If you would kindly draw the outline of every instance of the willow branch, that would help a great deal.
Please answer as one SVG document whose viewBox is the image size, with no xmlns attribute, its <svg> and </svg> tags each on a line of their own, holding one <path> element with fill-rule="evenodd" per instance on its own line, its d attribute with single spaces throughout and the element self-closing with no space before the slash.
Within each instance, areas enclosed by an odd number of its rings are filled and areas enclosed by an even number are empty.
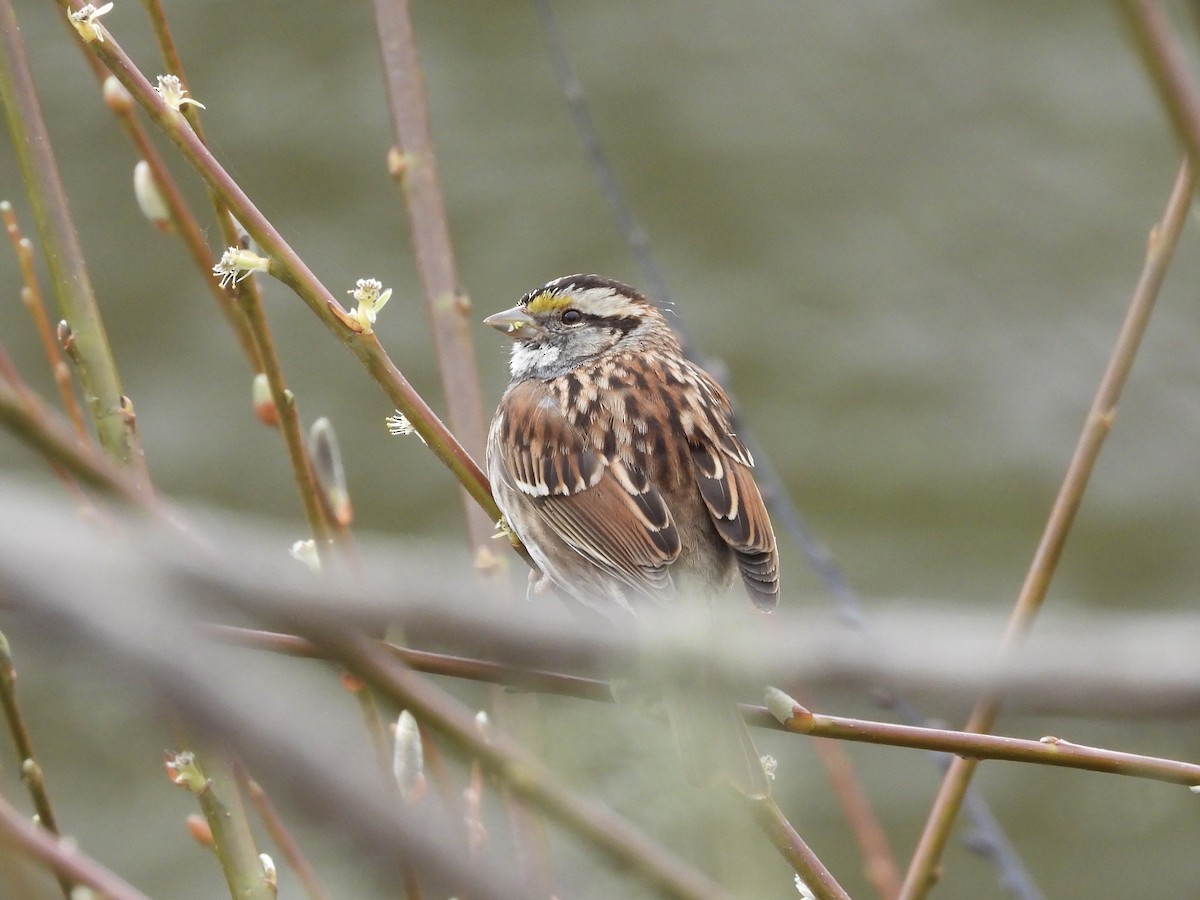
<svg viewBox="0 0 1200 900">
<path fill-rule="evenodd" d="M 192 752 L 167 753 L 166 767 L 174 783 L 190 791 L 196 798 L 212 836 L 212 844 L 232 897 L 238 900 L 274 900 L 275 891 L 268 883 L 262 860 L 255 842 L 226 749 L 211 744 L 205 747 L 203 768 Z"/>
<path fill-rule="evenodd" d="M 898 896 L 902 880 L 902 874 L 888 836 L 852 763 L 846 747 L 836 740 L 818 740 L 813 742 L 813 748 L 825 769 L 829 782 L 857 843 L 862 857 L 862 870 L 881 900 L 893 900 Z"/>
<path fill-rule="evenodd" d="M 1115 419 L 1116 407 L 1185 222 L 1195 187 L 1194 171 L 1185 160 L 1179 172 L 1160 223 L 1151 230 L 1145 264 L 1071 460 L 1002 639 L 998 657 L 1002 661 L 1007 658 L 1031 626 L 1042 605 L 1104 441 Z M 955 758 L 946 773 L 910 865 L 901 894 L 902 900 L 924 897 L 932 883 L 936 867 L 978 762 L 975 758 Z M 991 691 L 978 702 L 964 729 L 972 733 L 991 730 L 1001 707 L 1001 695 Z"/>
<path fill-rule="evenodd" d="M 772 689 L 768 693 L 769 711 L 786 731 L 817 737 L 927 750 L 952 754 L 961 758 L 1007 760 L 1136 777 L 1189 786 L 1200 785 L 1200 765 L 1196 764 L 1075 744 L 1058 737 L 1048 736 L 1036 741 L 969 732 L 900 725 L 812 713 L 782 692 Z M 766 724 L 761 709 L 748 710 L 748 724 Z"/>
<path fill-rule="evenodd" d="M 33 243 L 22 234 L 11 204 L 6 200 L 0 202 L 0 210 L 21 271 L 24 284 L 22 299 L 33 320 L 62 399 L 64 408 L 80 440 L 85 442 L 90 441 L 83 415 L 82 409 L 74 392 L 68 365 L 62 357 L 61 349 L 49 320 L 35 271 Z"/>
<path fill-rule="evenodd" d="M 772 707 L 741 705 L 744 720 L 750 726 L 829 739 L 908 748 L 979 759 L 992 759 L 1077 769 L 1142 778 L 1189 786 L 1200 785 L 1200 764 L 1079 745 L 1056 737 L 1032 740 L 952 730 L 904 725 L 814 713 L 781 692 L 771 689 Z M 599 702 L 612 702 L 612 691 L 607 681 L 421 650 L 380 642 L 379 649 L 415 671 L 507 686 L 511 688 Z M 313 642 L 296 635 L 230 626 L 210 625 L 207 631 L 222 640 L 239 645 L 304 658 L 327 659 L 329 655 Z"/>
<path fill-rule="evenodd" d="M 166 106 L 159 95 L 128 58 L 114 38 L 87 44 L 146 111 L 147 115 L 226 204 L 270 260 L 270 273 L 290 287 L 309 307 L 331 333 L 355 355 L 438 458 L 462 484 L 490 518 L 497 519 L 501 516 L 491 496 L 487 481 L 479 467 L 391 361 L 373 334 L 360 334 L 346 327 L 345 311 L 219 163 L 178 112 Z"/>
<path fill-rule="evenodd" d="M 128 92 L 112 78 L 92 54 L 84 54 L 98 68 L 97 77 L 105 86 L 105 100 L 133 145 L 138 156 L 149 168 L 152 180 L 170 216 L 169 226 L 179 238 L 230 328 L 234 331 L 244 355 L 255 373 L 263 370 L 248 324 L 231 297 L 210 275 L 217 260 L 205 239 L 204 231 L 160 154 L 134 113 L 134 104 Z"/>
<path fill-rule="evenodd" d="M 1135 47 L 1176 134 L 1195 168 L 1200 167 L 1200 93 L 1189 70 L 1184 49 L 1173 33 L 1169 20 L 1160 3 L 1155 0 L 1120 0 L 1119 5 L 1129 26 Z"/>
</svg>

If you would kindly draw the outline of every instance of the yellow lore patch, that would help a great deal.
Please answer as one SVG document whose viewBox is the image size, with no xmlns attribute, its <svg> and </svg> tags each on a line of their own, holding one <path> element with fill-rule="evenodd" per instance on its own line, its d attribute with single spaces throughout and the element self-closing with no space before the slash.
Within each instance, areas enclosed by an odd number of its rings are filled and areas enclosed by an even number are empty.
<svg viewBox="0 0 1200 900">
<path fill-rule="evenodd" d="M 526 306 L 527 312 L 533 315 L 537 315 L 563 309 L 572 305 L 574 298 L 569 295 L 559 295 L 548 292 L 541 292 L 530 299 Z"/>
</svg>

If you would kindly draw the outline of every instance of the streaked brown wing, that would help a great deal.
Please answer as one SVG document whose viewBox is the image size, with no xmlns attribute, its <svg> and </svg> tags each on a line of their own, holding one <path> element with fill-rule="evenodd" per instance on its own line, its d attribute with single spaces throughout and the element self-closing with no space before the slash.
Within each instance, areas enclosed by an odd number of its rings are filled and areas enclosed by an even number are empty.
<svg viewBox="0 0 1200 900">
<path fill-rule="evenodd" d="M 537 516 L 561 541 L 607 576 L 641 594 L 660 598 L 672 589 L 667 567 L 680 555 L 680 540 L 676 526 L 660 493 L 641 472 L 618 459 L 611 459 L 585 445 L 580 432 L 565 419 L 551 394 L 538 382 L 517 384 L 505 398 L 501 432 L 493 450 L 505 481 L 519 493 L 528 511 Z M 586 591 L 586 585 L 561 585 L 575 592 Z"/>
<path fill-rule="evenodd" d="M 753 603 L 761 609 L 773 609 L 779 602 L 779 569 L 776 542 L 766 508 L 753 477 L 751 456 L 739 439 L 731 432 L 728 417 L 728 402 L 714 385 L 710 388 L 722 403 L 710 403 L 710 409 L 720 409 L 721 415 L 712 415 L 710 425 L 714 432 L 709 442 L 698 431 L 691 445 L 692 462 L 700 492 L 720 535 L 735 554 L 743 581 Z"/>
</svg>

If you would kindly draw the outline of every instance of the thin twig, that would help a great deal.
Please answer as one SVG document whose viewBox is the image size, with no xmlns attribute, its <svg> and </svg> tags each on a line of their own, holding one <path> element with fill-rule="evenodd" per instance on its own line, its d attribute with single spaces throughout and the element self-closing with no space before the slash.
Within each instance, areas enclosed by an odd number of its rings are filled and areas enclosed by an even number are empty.
<svg viewBox="0 0 1200 900">
<path fill-rule="evenodd" d="M 813 895 L 820 900 L 850 900 L 849 896 L 786 818 L 776 802 L 771 797 L 748 801 L 756 822 L 788 862 Z"/>
<path fill-rule="evenodd" d="M 203 750 L 203 766 L 193 753 L 168 754 L 167 766 L 177 784 L 189 790 L 195 796 L 212 834 L 213 845 L 232 897 L 242 900 L 274 900 L 274 892 L 267 883 L 262 861 L 243 804 L 228 750 L 210 743 Z"/>
<path fill-rule="evenodd" d="M 0 841 L 43 863 L 61 879 L 89 887 L 110 900 L 150 900 L 147 896 L 93 859 L 80 852 L 74 845 L 31 823 L 4 799 L 0 796 Z"/>
<path fill-rule="evenodd" d="M 1183 162 L 1160 223 L 1151 230 L 1144 267 L 1076 447 L 1013 610 L 998 653 L 999 662 L 1007 658 L 1031 626 L 1042 605 L 1101 448 L 1116 416 L 1116 407 L 1187 216 L 1195 186 L 1192 168 Z M 901 896 L 905 900 L 923 897 L 934 882 L 934 872 L 978 762 L 977 758 L 954 758 L 941 785 L 908 870 Z M 1000 709 L 1002 696 L 993 690 L 980 699 L 963 730 L 970 732 L 990 732 Z"/>
<path fill-rule="evenodd" d="M 902 880 L 901 872 L 887 834 L 866 793 L 863 783 L 852 766 L 846 749 L 839 741 L 819 739 L 813 742 L 813 748 L 821 762 L 844 815 L 853 833 L 862 857 L 864 874 L 871 883 L 880 900 L 893 900 L 898 896 Z"/>
<path fill-rule="evenodd" d="M 12 403 L 16 415 L 33 423 L 41 422 L 48 417 L 48 406 L 25 382 L 3 343 L 0 344 L 0 408 Z M 81 507 L 98 513 L 70 469 L 61 462 L 52 458 L 44 457 L 45 462 L 79 503 Z M 89 440 L 78 441 L 78 430 L 77 440 L 83 447 L 96 450 L 95 455 L 99 456 L 99 449 Z M 0 419 L 8 421 L 5 410 L 0 409 Z M 26 288 L 22 293 L 29 293 Z"/>
<path fill-rule="evenodd" d="M 264 314 L 258 291 L 238 291 L 238 304 L 247 323 L 278 414 L 279 431 L 283 438 L 295 483 L 300 496 L 306 519 L 320 557 L 325 556 L 334 528 L 319 497 L 320 491 L 300 425 L 298 410 L 292 392 L 287 389 L 272 335 Z"/>
<path fill-rule="evenodd" d="M 34 321 L 53 375 L 62 398 L 64 408 L 80 440 L 87 443 L 91 440 L 83 416 L 83 412 L 73 388 L 69 368 L 62 356 L 60 347 L 48 317 L 34 266 L 34 250 L 32 242 L 22 235 L 11 204 L 4 200 L 0 205 L 0 210 L 26 285 L 21 293 L 24 303 Z"/>
<path fill-rule="evenodd" d="M 905 725 L 814 713 L 788 698 L 783 722 L 764 706 L 742 705 L 743 717 L 749 726 L 803 734 L 814 737 L 925 750 L 940 754 L 1048 765 L 1149 779 L 1190 786 L 1200 784 L 1200 764 L 1078 745 L 1056 738 L 1034 740 Z M 418 672 L 504 685 L 512 688 L 600 702 L 613 702 L 612 688 L 605 681 L 413 649 L 383 642 L 378 647 Z M 212 625 L 207 631 L 223 641 L 298 657 L 324 659 L 328 656 L 313 642 L 294 635 L 238 627 Z"/>
<path fill-rule="evenodd" d="M 149 166 L 153 182 L 169 212 L 171 226 L 180 239 L 226 321 L 234 332 L 253 372 L 262 372 L 262 364 L 247 322 L 230 295 L 211 275 L 216 259 L 205 238 L 204 231 L 158 151 L 135 115 L 132 99 L 121 85 L 111 76 L 91 53 L 84 53 L 85 58 L 93 64 L 100 82 L 115 87 L 105 91 L 106 102 L 131 141 L 139 158 Z"/>
<path fill-rule="evenodd" d="M 482 458 L 485 435 L 483 401 L 470 325 L 470 302 L 460 289 L 429 122 L 424 83 L 407 0 L 373 0 L 395 146 L 389 158 L 389 170 L 403 190 L 411 240 L 426 310 L 430 318 L 432 338 L 451 428 L 468 452 Z M 494 524 L 463 496 L 470 545 L 475 552 L 489 546 Z"/>
<path fill-rule="evenodd" d="M 1120 0 L 1119 5 L 1130 27 L 1136 49 L 1176 133 L 1192 163 L 1193 168 L 1200 169 L 1200 94 L 1189 69 L 1184 48 L 1174 34 L 1168 17 L 1160 4 L 1154 0 Z"/>
<path fill-rule="evenodd" d="M 324 508 L 303 434 L 293 393 L 287 389 L 271 332 L 262 307 L 261 292 L 254 281 L 243 281 L 226 289 L 220 286 L 212 276 L 213 259 L 198 225 L 169 174 L 127 107 L 121 117 L 135 144 L 148 164 L 187 246 L 205 281 L 218 297 L 218 303 L 238 338 L 254 371 L 265 374 L 278 419 L 278 426 L 291 466 L 292 474 L 319 557 L 325 557 L 330 539 L 338 530 Z M 167 70 L 181 79 L 185 78 L 183 66 L 160 3 L 155 0 L 144 0 Z M 237 232 L 224 201 L 210 188 L 209 194 L 225 240 L 229 245 L 237 241 Z M 181 110 L 195 136 L 204 142 L 197 106 L 187 103 Z"/>
<path fill-rule="evenodd" d="M 138 508 L 149 509 L 162 506 L 155 498 L 148 497 L 126 467 L 118 467 L 90 444 L 81 445 L 70 425 L 58 418 L 40 400 L 35 404 L 30 402 L 31 393 L 19 393 L 0 379 L 0 419 L 12 433 L 28 443 L 53 465 L 60 465 L 84 483 L 105 491 Z"/>
<path fill-rule="evenodd" d="M 431 328 L 440 379 L 452 429 L 469 452 L 482 459 L 485 437 L 483 401 L 474 346 L 471 338 L 470 301 L 460 288 L 431 131 L 425 87 L 408 0 L 374 0 L 373 5 L 395 144 L 388 156 L 389 171 L 403 191 L 412 247 Z M 505 798 L 515 837 L 517 861 L 523 873 L 537 877 L 537 894 L 555 895 L 543 823 Z M 483 514 L 463 495 L 468 543 L 477 565 L 483 570 L 495 556 L 491 542 L 495 518 Z M 495 723 L 522 740 L 532 737 L 530 699 L 494 694 L 491 706 Z"/>
<path fill-rule="evenodd" d="M 908 726 L 812 713 L 781 692 L 773 691 L 770 710 L 787 731 L 818 737 L 929 750 L 972 760 L 991 759 L 1031 763 L 1143 778 L 1188 786 L 1200 785 L 1200 764 L 1190 763 L 1075 744 L 1054 736 L 1048 736 L 1035 741 L 971 732 Z M 749 724 L 765 724 L 760 711 L 755 709 L 746 716 Z"/>
<path fill-rule="evenodd" d="M 0 703 L 15 745 L 23 780 L 29 792 L 38 816 L 38 824 L 48 832 L 56 836 L 61 835 L 45 784 L 43 769 L 39 763 L 25 719 L 16 695 L 16 673 L 7 636 L 0 632 Z M 65 897 L 70 898 L 74 882 L 61 873 L 55 873 Z"/>
<path fill-rule="evenodd" d="M 278 813 L 268 794 L 249 774 L 241 763 L 234 758 L 234 771 L 240 786 L 246 793 L 275 844 L 289 863 L 308 896 L 313 900 L 325 900 L 328 896 L 317 878 L 313 868 L 294 837 Z"/>
</svg>

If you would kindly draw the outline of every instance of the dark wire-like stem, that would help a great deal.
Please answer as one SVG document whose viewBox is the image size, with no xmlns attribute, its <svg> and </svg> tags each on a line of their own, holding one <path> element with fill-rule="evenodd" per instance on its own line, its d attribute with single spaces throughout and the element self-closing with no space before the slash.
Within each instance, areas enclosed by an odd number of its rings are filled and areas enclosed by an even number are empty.
<svg viewBox="0 0 1200 900">
<path fill-rule="evenodd" d="M 605 152 L 581 84 L 570 63 L 550 0 L 531 0 L 547 42 L 551 63 L 581 144 L 603 197 L 608 202 L 619 230 L 637 261 L 651 296 L 668 308 L 675 309 L 665 276 L 653 252 L 649 239 L 625 196 Z M 788 534 L 826 588 L 841 619 L 869 639 L 875 640 L 861 603 L 830 551 L 812 531 L 765 451 L 740 416 L 740 404 L 726 379 L 720 378 L 734 411 L 734 427 L 755 459 L 755 478 L 777 528 Z M 1003 883 L 1013 886 L 1020 900 L 1040 900 L 1041 895 L 983 798 L 978 798 L 969 808 L 977 838 L 974 845 L 987 854 L 999 868 Z M 701 357 L 677 311 L 673 327 L 680 333 L 686 355 L 708 370 L 717 368 Z M 890 708 L 910 724 L 917 724 L 924 719 L 904 698 L 889 690 Z M 859 833 L 860 843 L 875 844 L 875 836 Z M 851 770 L 842 770 L 842 783 L 858 776 Z M 864 821 L 847 810 L 851 823 Z M 860 788 L 855 793 L 866 796 Z"/>
</svg>

